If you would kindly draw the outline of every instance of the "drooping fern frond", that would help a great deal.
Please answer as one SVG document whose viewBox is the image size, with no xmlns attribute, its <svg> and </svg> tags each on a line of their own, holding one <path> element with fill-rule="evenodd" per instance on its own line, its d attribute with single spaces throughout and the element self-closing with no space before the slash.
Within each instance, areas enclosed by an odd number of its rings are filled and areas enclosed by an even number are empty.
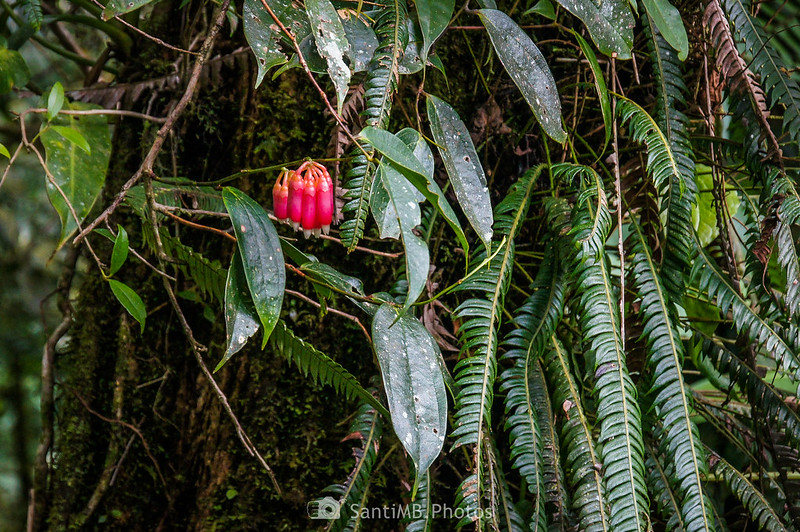
<svg viewBox="0 0 800 532">
<path fill-rule="evenodd" d="M 657 92 L 657 100 L 654 116 L 669 145 L 678 174 L 671 172 L 663 188 L 657 190 L 661 201 L 661 210 L 665 214 L 663 246 L 663 254 L 660 267 L 661 278 L 665 289 L 675 303 L 679 303 L 684 291 L 684 277 L 690 266 L 690 259 L 693 249 L 693 243 L 690 237 L 692 229 L 692 207 L 696 201 L 695 165 L 693 152 L 689 137 L 689 119 L 680 109 L 685 103 L 685 95 L 688 91 L 683 78 L 682 65 L 677 52 L 662 36 L 648 15 L 648 24 L 644 26 L 649 30 L 649 43 Z"/>
<path fill-rule="evenodd" d="M 509 348 L 503 359 L 513 360 L 513 365 L 501 373 L 501 391 L 506 391 L 505 406 L 507 418 L 505 426 L 509 433 L 511 448 L 510 456 L 513 466 L 525 480 L 529 492 L 533 497 L 533 511 L 529 528 L 535 531 L 545 530 L 547 518 L 545 505 L 546 501 L 543 454 L 544 444 L 539 426 L 540 416 L 536 409 L 537 400 L 535 396 L 542 383 L 540 375 L 535 375 L 539 370 L 538 359 L 562 315 L 564 302 L 563 282 L 558 250 L 551 240 L 546 249 L 543 261 L 532 287 L 534 291 L 517 311 L 514 321 L 518 328 L 512 330 L 504 340 L 504 345 Z"/>
<path fill-rule="evenodd" d="M 288 328 L 283 320 L 278 320 L 269 340 L 274 349 L 285 358 L 296 366 L 306 376 L 310 375 L 313 382 L 320 383 L 333 387 L 336 392 L 342 394 L 349 399 L 357 398 L 368 404 L 387 419 L 389 419 L 389 413 L 379 401 L 363 387 L 353 375 L 338 363 L 298 337 Z"/>
<path fill-rule="evenodd" d="M 641 227 L 634 218 L 631 224 L 634 284 L 641 299 L 640 309 L 643 324 L 642 339 L 646 341 L 647 352 L 646 366 L 650 374 L 650 393 L 656 419 L 661 421 L 660 452 L 671 466 L 670 486 L 680 499 L 680 512 L 687 531 L 705 531 L 715 529 L 708 508 L 710 504 L 703 495 L 702 478 L 707 472 L 705 457 L 697 428 L 692 419 L 693 412 L 690 393 L 687 388 L 682 376 L 684 355 L 683 343 L 673 318 L 675 312 L 659 278 L 656 263 Z"/>
<path fill-rule="evenodd" d="M 788 440 L 796 446 L 800 446 L 800 418 L 796 412 L 785 403 L 783 395 L 734 353 L 719 342 L 706 340 L 704 349 L 718 370 L 729 375 L 747 395 L 752 404 L 757 403 L 763 417 L 774 422 L 785 430 Z"/>
<path fill-rule="evenodd" d="M 761 529 L 773 532 L 783 532 L 788 530 L 779 514 L 771 505 L 763 493 L 754 486 L 747 477 L 725 460 L 714 453 L 711 459 L 713 465 L 711 470 L 713 474 L 720 475 L 736 498 L 742 503 L 754 522 L 758 523 Z"/>
<path fill-rule="evenodd" d="M 797 242 L 792 231 L 792 226 L 796 226 L 800 220 L 800 195 L 796 189 L 794 183 L 786 173 L 775 167 L 766 171 L 766 181 L 762 194 L 762 202 L 767 204 L 767 213 L 765 219 L 762 223 L 762 236 L 760 242 L 766 240 L 769 235 L 763 234 L 769 229 L 774 229 L 773 237 L 777 251 L 777 259 L 782 268 L 785 275 L 785 286 L 783 297 L 787 315 L 791 318 L 800 312 L 800 251 L 797 247 Z"/>
<path fill-rule="evenodd" d="M 571 506 L 579 518 L 578 529 L 584 531 L 612 531 L 605 496 L 605 486 L 599 468 L 600 459 L 596 452 L 592 431 L 585 414 L 580 392 L 572 375 L 572 370 L 564 348 L 552 335 L 543 356 L 543 363 L 551 388 L 552 399 L 559 412 L 563 411 L 560 433 L 560 444 L 564 450 L 562 456 L 571 489 Z"/>
<path fill-rule="evenodd" d="M 327 487 L 325 491 L 339 496 L 340 514 L 339 519 L 331 521 L 325 531 L 330 532 L 354 531 L 359 529 L 362 509 L 366 509 L 368 491 L 379 449 L 383 426 L 382 416 L 368 403 L 362 403 L 350 427 L 350 434 L 344 439 L 357 439 L 361 441 L 361 446 L 353 448 L 355 462 L 354 466 L 345 482 Z"/>
<path fill-rule="evenodd" d="M 608 500 L 610 504 L 610 523 L 613 531 L 644 530 L 648 521 L 648 507 L 644 461 L 641 413 L 637 398 L 637 391 L 628 371 L 620 328 L 618 297 L 612 284 L 606 253 L 601 253 L 611 227 L 611 217 L 606 202 L 598 202 L 595 209 L 593 203 L 586 201 L 577 205 L 573 223 L 573 237 L 577 250 L 574 259 L 576 291 L 580 296 L 579 322 L 588 347 L 587 359 L 594 361 L 595 393 L 597 404 L 597 417 L 600 427 L 601 460 L 605 469 Z M 594 186 L 602 191 L 602 182 L 598 180 Z"/>
<path fill-rule="evenodd" d="M 726 16 L 737 36 L 739 41 L 743 44 L 750 57 L 747 58 L 753 69 L 760 77 L 763 86 L 772 106 L 779 103 L 784 106 L 783 132 L 788 133 L 792 141 L 796 142 L 800 141 L 800 86 L 787 74 L 787 70 L 779 55 L 774 49 L 761 24 L 756 18 L 750 15 L 750 2 L 745 0 L 722 0 L 722 5 Z"/>
<path fill-rule="evenodd" d="M 686 530 L 682 517 L 681 506 L 670 486 L 672 476 L 672 471 L 667 472 L 665 465 L 659 459 L 659 457 L 649 444 L 647 447 L 648 454 L 645 464 L 647 470 L 649 490 L 653 497 L 657 510 L 666 523 L 666 529 L 671 530 Z"/>
<path fill-rule="evenodd" d="M 379 44 L 369 64 L 364 85 L 365 109 L 363 113 L 366 125 L 382 129 L 387 127 L 391 110 L 392 99 L 397 87 L 400 63 L 408 40 L 406 0 L 390 0 L 381 10 L 375 21 L 375 31 Z M 363 234 L 369 210 L 369 203 L 376 166 L 365 154 L 373 151 L 371 146 L 363 140 L 358 140 L 358 146 L 354 146 L 352 165 L 346 176 L 346 187 L 345 199 L 349 200 L 342 209 L 343 214 L 348 214 L 348 219 L 340 225 L 342 241 L 351 252 Z"/>
<path fill-rule="evenodd" d="M 488 528 L 504 532 L 527 532 L 528 528 L 516 507 L 508 484 L 505 479 L 502 465 L 498 460 L 496 447 L 493 441 L 489 441 L 485 446 L 486 451 L 487 473 L 488 478 L 486 485 L 494 487 L 490 494 L 492 513 Z"/>
<path fill-rule="evenodd" d="M 770 357 L 774 358 L 783 369 L 795 378 L 800 377 L 800 365 L 794 352 L 784 339 L 776 328 L 777 324 L 767 320 L 765 316 L 751 308 L 747 302 L 731 284 L 729 278 L 720 271 L 711 257 L 697 244 L 698 252 L 692 276 L 693 281 L 700 290 L 708 293 L 709 300 L 716 298 L 716 303 L 723 315 L 731 312 L 733 323 L 739 333 L 744 335 L 758 346 L 763 346 Z"/>
<path fill-rule="evenodd" d="M 502 242 L 492 246 L 493 258 L 486 267 L 461 284 L 456 291 L 470 291 L 480 293 L 483 297 L 470 297 L 455 309 L 454 315 L 463 321 L 459 331 L 461 351 L 464 356 L 455 367 L 455 380 L 460 389 L 455 399 L 454 446 L 470 445 L 474 447 L 472 473 L 462 483 L 458 491 L 457 502 L 467 516 L 478 517 L 484 514 L 480 510 L 484 503 L 483 476 L 485 472 L 482 462 L 484 454 L 482 446 L 491 424 L 491 409 L 493 401 L 496 372 L 496 353 L 504 303 L 514 265 L 514 239 L 526 217 L 531 197 L 542 169 L 541 165 L 526 172 L 512 188 L 495 210 L 494 233 L 504 238 Z M 486 250 L 482 250 L 473 263 L 479 263 L 485 258 Z M 469 517 L 465 517 L 464 525 L 469 521 Z"/>
</svg>

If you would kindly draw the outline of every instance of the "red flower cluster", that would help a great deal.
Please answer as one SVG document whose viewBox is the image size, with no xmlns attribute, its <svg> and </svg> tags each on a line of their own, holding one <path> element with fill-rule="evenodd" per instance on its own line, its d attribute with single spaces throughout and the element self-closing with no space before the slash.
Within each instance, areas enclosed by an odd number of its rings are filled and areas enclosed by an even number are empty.
<svg viewBox="0 0 800 532">
<path fill-rule="evenodd" d="M 320 231 L 328 235 L 332 221 L 334 204 L 333 184 L 327 169 L 322 165 L 313 161 L 306 161 L 296 170 L 282 170 L 273 188 L 274 215 L 281 221 L 291 224 L 296 231 L 302 227 L 306 239 L 312 234 L 319 237 Z"/>
</svg>

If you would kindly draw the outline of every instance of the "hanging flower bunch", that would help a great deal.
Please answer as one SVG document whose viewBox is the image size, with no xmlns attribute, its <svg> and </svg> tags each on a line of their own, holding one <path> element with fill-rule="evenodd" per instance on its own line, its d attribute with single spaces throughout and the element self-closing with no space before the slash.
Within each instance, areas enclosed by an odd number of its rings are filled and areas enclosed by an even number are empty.
<svg viewBox="0 0 800 532">
<path fill-rule="evenodd" d="M 333 184 L 330 175 L 324 166 L 314 161 L 306 161 L 300 165 L 297 170 L 282 169 L 273 188 L 274 215 L 280 220 L 292 225 L 295 230 L 302 228 L 305 238 L 312 235 L 319 236 L 320 232 L 328 235 L 333 216 L 334 201 Z"/>
</svg>

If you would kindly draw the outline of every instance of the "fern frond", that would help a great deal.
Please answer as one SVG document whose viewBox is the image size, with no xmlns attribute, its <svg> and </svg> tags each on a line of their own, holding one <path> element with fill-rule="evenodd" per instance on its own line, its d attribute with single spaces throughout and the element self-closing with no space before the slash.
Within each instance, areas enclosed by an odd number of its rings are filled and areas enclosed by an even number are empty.
<svg viewBox="0 0 800 532">
<path fill-rule="evenodd" d="M 714 530 L 713 522 L 707 508 L 710 504 L 704 497 L 701 478 L 707 471 L 705 457 L 697 428 L 692 419 L 693 412 L 690 395 L 682 376 L 684 355 L 683 344 L 673 318 L 676 313 L 668 299 L 658 275 L 658 270 L 642 229 L 636 221 L 632 219 L 632 240 L 634 284 L 641 298 L 640 311 L 642 315 L 642 340 L 646 340 L 647 352 L 646 367 L 650 369 L 651 379 L 649 392 L 652 396 L 655 417 L 663 423 L 663 435 L 658 440 L 661 445 L 660 452 L 671 464 L 673 474 L 670 478 L 670 485 L 680 499 L 680 509 L 687 531 Z"/>
<path fill-rule="evenodd" d="M 43 14 L 41 4 L 41 0 L 24 0 L 23 2 L 26 15 L 28 22 L 35 31 L 39 30 L 43 21 Z"/>
<path fill-rule="evenodd" d="M 663 254 L 660 266 L 660 271 L 665 290 L 675 303 L 680 303 L 685 284 L 684 277 L 689 269 L 694 245 L 690 236 L 693 229 L 691 213 L 696 200 L 695 166 L 693 150 L 689 138 L 689 119 L 680 109 L 685 103 L 685 95 L 688 91 L 683 79 L 683 64 L 678 57 L 678 53 L 660 34 L 648 16 L 648 24 L 644 26 L 649 30 L 649 43 L 657 92 L 657 100 L 654 116 L 669 145 L 679 174 L 670 172 L 668 181 L 657 191 L 661 201 L 661 211 L 666 214 L 664 225 Z"/>
<path fill-rule="evenodd" d="M 707 291 L 709 300 L 716 298 L 716 303 L 722 313 L 727 314 L 730 310 L 736 330 L 744 335 L 757 345 L 765 348 L 769 356 L 776 360 L 781 367 L 792 376 L 800 379 L 800 365 L 794 352 L 777 330 L 774 322 L 768 321 L 762 313 L 754 311 L 731 284 L 729 279 L 718 268 L 714 261 L 697 243 L 698 252 L 692 277 L 700 291 Z"/>
<path fill-rule="evenodd" d="M 616 531 L 646 529 L 648 511 L 641 415 L 636 388 L 628 372 L 620 331 L 618 300 L 613 287 L 605 253 L 598 256 L 584 246 L 576 255 L 574 277 L 580 297 L 580 326 L 588 344 L 588 358 L 594 362 L 597 414 L 600 430 L 601 457 L 607 481 L 611 528 Z M 597 212 L 588 204 L 578 206 L 574 224 L 579 230 L 573 235 L 576 247 L 582 246 L 582 235 L 588 231 L 587 227 L 597 225 L 593 220 L 602 219 L 599 233 L 594 238 L 605 243 L 611 224 L 611 217 L 606 204 L 599 203 Z"/>
<path fill-rule="evenodd" d="M 551 239 L 546 248 L 544 258 L 532 287 L 534 291 L 517 310 L 514 322 L 518 328 L 512 330 L 503 341 L 508 350 L 503 358 L 513 360 L 513 365 L 501 373 L 501 391 L 506 392 L 505 407 L 507 418 L 505 427 L 509 432 L 511 448 L 510 456 L 513 466 L 526 481 L 529 493 L 533 496 L 533 511 L 529 528 L 538 532 L 546 528 L 546 500 L 543 457 L 544 443 L 539 427 L 540 415 L 537 411 L 537 387 L 542 384 L 541 375 L 533 375 L 539 372 L 538 359 L 562 315 L 564 303 L 563 282 L 557 248 Z"/>
<path fill-rule="evenodd" d="M 572 227 L 571 231 L 584 256 L 600 257 L 604 255 L 604 246 L 613 220 L 608 209 L 606 194 L 601 177 L 591 168 L 583 165 L 566 163 L 552 165 L 551 170 L 555 177 L 569 181 L 574 181 L 579 178 L 584 186 L 575 207 L 585 213 L 593 213 L 593 215 L 575 217 L 572 221 Z M 588 206 L 583 209 L 583 205 L 593 199 L 596 201 L 596 206 Z"/>
<path fill-rule="evenodd" d="M 791 318 L 800 312 L 800 251 L 797 247 L 797 242 L 792 231 L 792 226 L 796 226 L 800 221 L 800 195 L 796 189 L 793 181 L 782 171 L 776 168 L 772 168 L 767 171 L 765 187 L 762 192 L 763 203 L 767 203 L 767 220 L 761 222 L 764 227 L 775 225 L 774 234 L 775 245 L 777 249 L 777 259 L 785 274 L 784 301 L 788 317 Z"/>
<path fill-rule="evenodd" d="M 406 0 L 391 0 L 386 7 L 382 8 L 375 21 L 375 31 L 379 44 L 370 62 L 364 83 L 365 89 L 365 109 L 363 113 L 366 125 L 382 129 L 388 126 L 393 96 L 396 90 L 399 76 L 399 66 L 408 40 Z M 355 146 L 352 152 L 353 157 L 351 169 L 347 172 L 344 199 L 348 200 L 341 212 L 351 216 L 340 226 L 342 240 L 349 252 L 353 250 L 362 236 L 369 210 L 369 203 L 376 166 L 365 154 L 374 151 L 366 141 L 358 140 L 359 146 Z"/>
<path fill-rule="evenodd" d="M 648 454 L 645 464 L 648 474 L 648 486 L 650 491 L 654 496 L 654 502 L 659 513 L 666 523 L 666 530 L 686 530 L 682 517 L 681 506 L 670 486 L 673 476 L 672 471 L 667 472 L 665 468 L 665 464 L 652 448 L 648 444 L 647 448 Z"/>
<path fill-rule="evenodd" d="M 504 477 L 502 464 L 497 459 L 495 445 L 492 443 L 487 445 L 487 451 L 490 455 L 487 459 L 491 465 L 490 469 L 492 478 L 487 484 L 495 487 L 491 497 L 493 500 L 492 508 L 497 510 L 492 516 L 495 521 L 491 523 L 491 527 L 496 525 L 501 532 L 527 532 L 528 528 L 515 505 L 508 485 Z"/>
<path fill-rule="evenodd" d="M 565 461 L 564 465 L 571 488 L 571 506 L 580 520 L 578 528 L 583 531 L 612 531 L 606 502 L 604 481 L 600 473 L 600 461 L 595 449 L 596 445 L 592 435 L 592 430 L 586 417 L 580 396 L 567 355 L 559 341 L 552 335 L 543 356 L 543 361 L 548 380 L 552 385 L 552 399 L 558 410 L 565 413 L 560 425 L 560 441 L 565 453 L 561 455 Z"/>
<path fill-rule="evenodd" d="M 783 126 L 783 131 L 788 134 L 794 142 L 800 141 L 800 86 L 787 74 L 787 70 L 778 53 L 774 50 L 770 39 L 757 19 L 751 16 L 749 10 L 750 4 L 744 0 L 721 0 L 726 15 L 737 36 L 749 55 L 749 62 L 760 78 L 772 105 L 781 104 L 785 107 Z"/>
<path fill-rule="evenodd" d="M 752 404 L 757 404 L 763 418 L 774 421 L 776 425 L 784 428 L 789 441 L 796 446 L 800 446 L 800 418 L 796 412 L 785 403 L 783 395 L 734 353 L 719 343 L 706 340 L 704 350 L 710 358 L 719 371 L 728 374 L 746 394 Z"/>
<path fill-rule="evenodd" d="M 310 375 L 314 383 L 320 383 L 333 387 L 336 392 L 343 395 L 348 399 L 356 398 L 367 403 L 387 419 L 389 419 L 389 413 L 382 404 L 359 383 L 356 377 L 335 361 L 298 337 L 288 328 L 283 320 L 278 320 L 269 340 L 272 346 L 285 358 L 296 366 L 306 376 Z"/>
<path fill-rule="evenodd" d="M 482 477 L 485 472 L 482 466 L 483 442 L 491 423 L 491 413 L 496 373 L 496 352 L 504 302 L 514 265 L 514 239 L 525 219 L 532 194 L 542 169 L 540 165 L 524 174 L 495 209 L 495 234 L 505 237 L 501 243 L 492 245 L 493 258 L 486 267 L 462 283 L 456 290 L 479 292 L 484 296 L 469 298 L 456 308 L 454 315 L 463 321 L 459 331 L 462 353 L 467 354 L 455 366 L 455 379 L 460 390 L 455 399 L 454 430 L 451 435 L 455 438 L 454 447 L 465 445 L 474 445 L 473 462 L 473 473 L 464 480 L 458 490 L 457 502 L 465 509 L 465 515 L 478 516 L 484 497 Z M 487 251 L 481 251 L 473 263 L 479 263 Z"/>
<path fill-rule="evenodd" d="M 770 504 L 766 497 L 738 470 L 722 458 L 714 454 L 711 459 L 713 473 L 721 476 L 733 494 L 743 505 L 750 515 L 753 521 L 757 523 L 762 530 L 767 530 L 771 532 L 783 532 L 788 530 L 779 514 Z"/>
<path fill-rule="evenodd" d="M 330 522 L 325 531 L 332 532 L 353 531 L 358 529 L 362 513 L 362 509 L 366 508 L 368 491 L 372 476 L 373 468 L 378 454 L 383 426 L 382 416 L 369 403 L 362 403 L 357 412 L 356 416 L 350 426 L 350 433 L 345 439 L 359 439 L 362 445 L 353 449 L 355 464 L 348 477 L 344 483 L 327 487 L 325 491 L 339 496 L 340 512 L 340 518 Z M 352 511 L 355 506 L 356 512 Z"/>
</svg>

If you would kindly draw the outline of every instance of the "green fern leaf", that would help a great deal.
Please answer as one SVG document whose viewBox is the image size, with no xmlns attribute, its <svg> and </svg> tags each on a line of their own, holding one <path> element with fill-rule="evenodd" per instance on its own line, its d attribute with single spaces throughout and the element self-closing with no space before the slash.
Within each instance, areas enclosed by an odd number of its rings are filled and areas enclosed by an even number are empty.
<svg viewBox="0 0 800 532">
<path fill-rule="evenodd" d="M 368 491 L 372 478 L 373 469 L 378 454 L 383 426 L 382 416 L 369 403 L 362 403 L 350 427 L 350 433 L 345 439 L 357 439 L 361 441 L 361 446 L 353 449 L 355 460 L 354 466 L 344 483 L 327 487 L 325 491 L 339 496 L 340 514 L 339 519 L 331 521 L 325 530 L 330 532 L 353 531 L 360 529 L 362 510 L 368 510 L 367 503 Z"/>
<path fill-rule="evenodd" d="M 662 201 L 661 211 L 666 214 L 664 226 L 663 254 L 660 273 L 666 291 L 675 303 L 680 303 L 685 284 L 684 277 L 690 266 L 693 244 L 691 236 L 693 228 L 691 213 L 696 200 L 695 165 L 693 152 L 689 138 L 689 118 L 679 109 L 686 104 L 684 96 L 688 91 L 682 76 L 683 64 L 678 57 L 678 53 L 661 35 L 649 17 L 645 26 L 649 37 L 648 42 L 650 48 L 657 91 L 657 100 L 654 114 L 659 127 L 668 143 L 678 173 L 669 172 L 668 179 L 658 193 Z"/>
<path fill-rule="evenodd" d="M 474 445 L 474 472 L 464 480 L 458 490 L 457 504 L 464 509 L 465 515 L 478 516 L 484 514 L 479 511 L 484 503 L 483 476 L 485 472 L 482 461 L 484 439 L 491 424 L 491 412 L 496 372 L 496 352 L 505 296 L 507 292 L 514 264 L 514 239 L 525 219 L 532 193 L 543 167 L 541 165 L 528 171 L 514 184 L 504 200 L 496 207 L 494 232 L 505 237 L 501 243 L 492 245 L 493 257 L 485 268 L 473 275 L 459 286 L 456 290 L 480 292 L 485 297 L 467 299 L 454 311 L 454 315 L 464 321 L 459 330 L 462 353 L 468 353 L 455 367 L 455 379 L 460 390 L 455 398 L 454 447 L 465 445 Z M 485 249 L 473 262 L 478 263 L 485 258 Z"/>
<path fill-rule="evenodd" d="M 628 372 L 620 331 L 618 300 L 611 282 L 609 267 L 602 247 L 610 231 L 611 217 L 605 201 L 598 201 L 597 210 L 587 201 L 576 207 L 577 212 L 574 219 L 573 238 L 577 249 L 574 276 L 580 298 L 580 326 L 588 344 L 588 358 L 594 361 L 597 416 L 600 427 L 601 456 L 608 488 L 611 528 L 616 531 L 646 529 L 648 511 L 641 415 L 636 388 Z M 603 199 L 602 184 L 598 178 L 591 190 L 599 199 Z"/>
<path fill-rule="evenodd" d="M 24 0 L 23 3 L 28 22 L 34 30 L 38 31 L 41 27 L 43 20 L 43 14 L 41 4 L 41 0 Z"/>
<path fill-rule="evenodd" d="M 417 487 L 417 491 L 416 498 L 409 503 L 409 513 L 410 519 L 405 529 L 406 532 L 431 532 L 434 517 L 430 489 L 430 469 L 427 469 L 420 477 Z"/>
<path fill-rule="evenodd" d="M 553 335 L 543 355 L 543 361 L 548 380 L 552 385 L 552 399 L 558 410 L 565 413 L 560 425 L 560 441 L 564 451 L 565 468 L 571 488 L 571 507 L 577 514 L 580 522 L 578 528 L 583 531 L 612 531 L 605 496 L 605 487 L 600 471 L 600 459 L 596 452 L 596 444 L 592 435 L 592 429 L 586 417 L 582 403 L 581 395 L 573 378 L 569 361 L 563 347 Z"/>
<path fill-rule="evenodd" d="M 755 522 L 759 524 L 760 528 L 771 532 L 783 532 L 788 530 L 777 511 L 772 507 L 767 499 L 743 474 L 722 458 L 714 454 L 711 459 L 712 463 L 716 462 L 712 468 L 712 473 L 720 475 L 728 486 L 732 493 L 739 499 Z"/>
<path fill-rule="evenodd" d="M 650 491 L 654 496 L 654 501 L 659 513 L 666 523 L 666 530 L 686 530 L 682 517 L 681 506 L 670 486 L 674 471 L 665 469 L 669 465 L 662 463 L 661 456 L 656 455 L 655 451 L 648 445 L 648 455 L 645 464 L 648 475 L 648 486 Z M 662 432 L 659 436 L 664 437 Z"/>
<path fill-rule="evenodd" d="M 283 320 L 279 320 L 276 325 L 270 337 L 270 343 L 284 358 L 296 365 L 305 376 L 311 375 L 312 380 L 316 383 L 322 383 L 332 387 L 339 393 L 350 399 L 357 398 L 367 403 L 387 419 L 389 419 L 389 414 L 385 407 L 371 394 L 361 386 L 357 379 L 348 371 L 335 361 L 306 342 L 296 337 Z"/>
<path fill-rule="evenodd" d="M 650 386 L 655 415 L 663 424 L 663 435 L 659 439 L 663 456 L 672 462 L 673 474 L 670 485 L 680 499 L 681 515 L 688 531 L 714 530 L 714 526 L 707 508 L 710 504 L 704 497 L 701 478 L 707 471 L 704 453 L 697 428 L 692 419 L 693 412 L 690 395 L 682 376 L 684 354 L 683 345 L 677 328 L 672 318 L 676 313 L 668 299 L 658 275 L 658 270 L 642 229 L 634 219 L 631 224 L 634 282 L 641 298 L 641 309 L 643 329 L 642 340 L 646 341 L 648 353 L 646 364 L 652 375 Z"/>
<path fill-rule="evenodd" d="M 363 113 L 366 125 L 385 130 L 389 121 L 393 95 L 396 91 L 400 64 L 408 40 L 406 0 L 394 0 L 382 9 L 375 20 L 375 31 L 379 41 L 379 45 L 369 65 L 365 82 L 365 109 Z M 354 250 L 358 240 L 362 237 L 369 210 L 369 203 L 376 166 L 365 154 L 375 151 L 366 141 L 359 139 L 352 153 L 353 157 L 352 166 L 347 175 L 345 199 L 349 200 L 342 209 L 343 214 L 348 214 L 348 218 L 340 227 L 342 241 L 350 252 Z"/>
</svg>

